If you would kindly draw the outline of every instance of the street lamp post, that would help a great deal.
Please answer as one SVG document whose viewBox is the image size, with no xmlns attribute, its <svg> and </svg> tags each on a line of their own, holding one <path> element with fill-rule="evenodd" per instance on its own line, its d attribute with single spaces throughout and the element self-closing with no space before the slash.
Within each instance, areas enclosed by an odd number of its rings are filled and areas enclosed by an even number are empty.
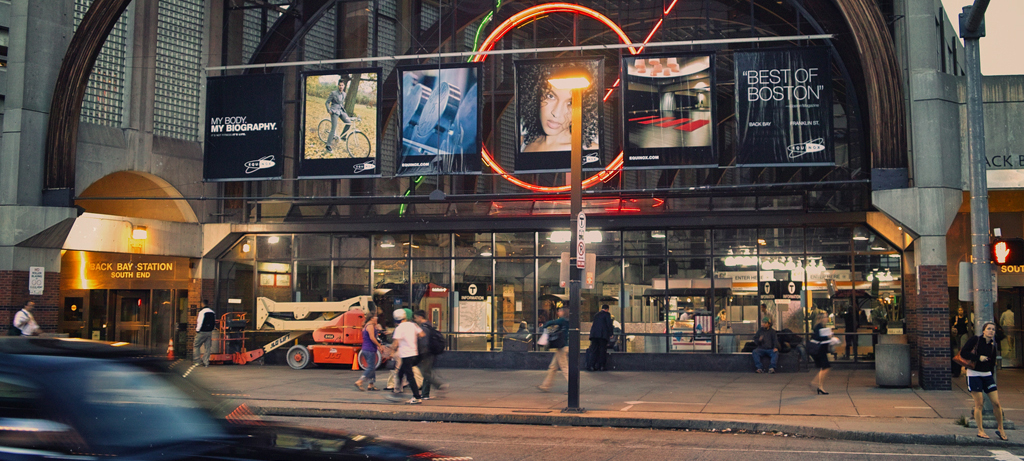
<svg viewBox="0 0 1024 461">
<path fill-rule="evenodd" d="M 562 412 L 571 413 L 581 413 L 585 410 L 579 406 L 580 382 L 579 357 L 580 347 L 580 297 L 581 281 L 580 270 L 576 264 L 577 244 L 577 228 L 579 216 L 582 210 L 582 92 L 591 84 L 584 71 L 568 69 L 552 77 L 548 81 L 554 88 L 562 90 L 571 90 L 572 97 L 571 144 L 571 163 L 570 226 L 571 230 L 569 272 L 569 317 L 568 386 L 568 405 Z"/>
</svg>

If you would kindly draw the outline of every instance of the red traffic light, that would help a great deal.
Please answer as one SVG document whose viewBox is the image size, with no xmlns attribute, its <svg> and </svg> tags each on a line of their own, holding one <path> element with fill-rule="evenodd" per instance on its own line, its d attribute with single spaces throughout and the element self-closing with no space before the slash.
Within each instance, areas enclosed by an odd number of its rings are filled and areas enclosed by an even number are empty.
<svg viewBox="0 0 1024 461">
<path fill-rule="evenodd" d="M 1024 265 L 1024 239 L 995 239 L 992 244 L 992 262 L 997 265 Z"/>
</svg>

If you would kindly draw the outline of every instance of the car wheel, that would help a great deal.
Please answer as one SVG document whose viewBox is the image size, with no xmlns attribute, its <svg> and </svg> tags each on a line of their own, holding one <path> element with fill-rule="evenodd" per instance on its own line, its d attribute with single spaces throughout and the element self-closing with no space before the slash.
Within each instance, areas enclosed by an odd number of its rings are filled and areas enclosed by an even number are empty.
<svg viewBox="0 0 1024 461">
<path fill-rule="evenodd" d="M 287 353 L 287 362 L 290 367 L 294 369 L 302 369 L 307 367 L 310 362 L 310 355 L 309 351 L 305 346 L 299 345 L 295 345 L 290 348 Z"/>
</svg>

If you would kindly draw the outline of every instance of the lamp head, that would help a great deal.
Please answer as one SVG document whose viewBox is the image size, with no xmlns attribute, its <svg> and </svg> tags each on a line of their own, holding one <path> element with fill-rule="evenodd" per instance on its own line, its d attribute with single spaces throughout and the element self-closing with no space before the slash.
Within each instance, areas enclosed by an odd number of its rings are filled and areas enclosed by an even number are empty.
<svg viewBox="0 0 1024 461">
<path fill-rule="evenodd" d="M 585 89 L 591 85 L 589 74 L 585 69 L 574 67 L 566 67 L 555 72 L 549 77 L 548 81 L 554 88 L 562 90 Z"/>
</svg>

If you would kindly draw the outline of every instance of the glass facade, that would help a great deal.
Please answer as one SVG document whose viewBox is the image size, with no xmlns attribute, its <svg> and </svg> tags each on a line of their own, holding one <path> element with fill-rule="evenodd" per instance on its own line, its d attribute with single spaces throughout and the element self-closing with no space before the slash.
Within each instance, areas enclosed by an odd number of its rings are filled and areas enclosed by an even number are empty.
<svg viewBox="0 0 1024 461">
<path fill-rule="evenodd" d="M 82 122 L 115 127 L 121 127 L 123 121 L 126 93 L 126 77 L 131 68 L 125 64 L 129 61 L 129 23 L 135 11 L 132 3 L 120 17 L 109 34 L 97 57 L 88 81 L 85 95 L 83 99 L 80 118 Z M 92 3 L 92 0 L 76 0 L 74 12 L 75 28 L 79 25 Z"/>
<path fill-rule="evenodd" d="M 620 334 L 619 351 L 641 353 L 706 352 L 741 353 L 765 316 L 771 319 L 776 329 L 806 335 L 813 315 L 822 310 L 845 340 L 836 355 L 854 360 L 871 359 L 875 326 L 903 318 L 902 254 L 866 227 L 829 227 L 695 229 L 593 230 L 586 233 L 587 251 L 595 254 L 593 273 L 581 291 L 581 331 L 589 332 L 591 318 L 604 303 L 609 305 Z M 569 239 L 568 230 L 501 232 L 254 235 L 244 236 L 221 258 L 220 273 L 221 298 L 241 298 L 241 309 L 250 312 L 257 296 L 279 301 L 338 301 L 369 293 L 386 313 L 398 308 L 425 309 L 441 330 L 455 336 L 455 350 L 501 351 L 509 339 L 526 340 L 568 300 L 568 288 L 561 283 L 560 268 Z M 472 283 L 486 293 L 486 303 L 461 303 L 459 293 Z"/>
<path fill-rule="evenodd" d="M 203 0 L 166 0 L 158 3 L 156 59 L 156 77 L 154 93 L 154 134 L 189 141 L 198 141 L 200 128 L 200 90 L 202 71 L 204 11 L 205 7 Z"/>
</svg>

